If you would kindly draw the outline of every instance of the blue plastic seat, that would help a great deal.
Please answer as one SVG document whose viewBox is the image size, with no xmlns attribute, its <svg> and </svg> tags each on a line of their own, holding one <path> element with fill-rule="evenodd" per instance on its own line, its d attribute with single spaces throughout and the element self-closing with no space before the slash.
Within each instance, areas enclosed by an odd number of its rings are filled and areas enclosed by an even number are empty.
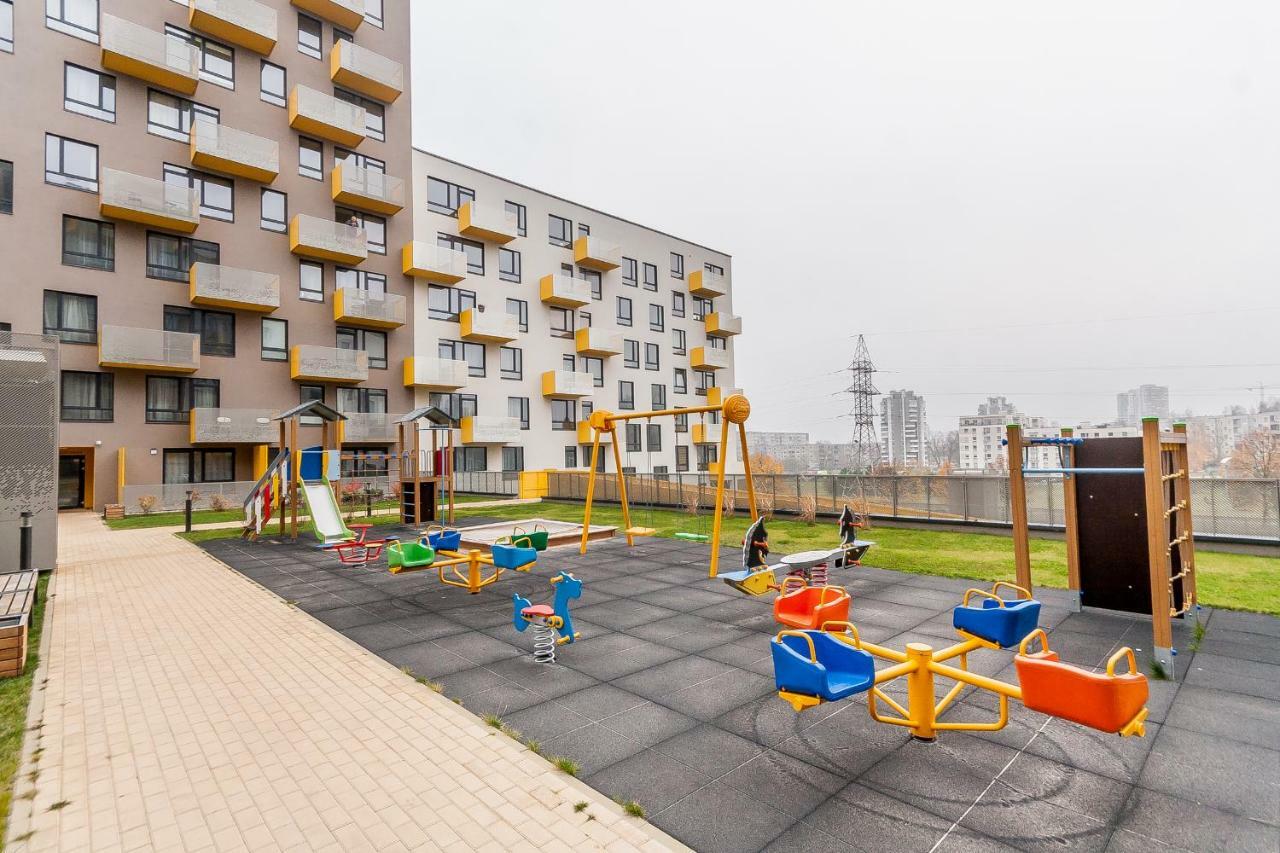
<svg viewBox="0 0 1280 853">
<path fill-rule="evenodd" d="M 432 548 L 437 550 L 456 551 L 460 548 L 461 538 L 461 531 L 454 529 L 448 529 L 428 532 L 427 537 L 428 541 Z"/>
<path fill-rule="evenodd" d="M 980 606 L 958 605 L 953 612 L 953 627 L 1004 648 L 1017 647 L 1024 637 L 1036 629 L 1041 606 L 1040 602 L 1034 599 L 1006 600 L 1000 602 L 990 598 L 983 598 Z"/>
<path fill-rule="evenodd" d="M 537 552 L 535 548 L 500 544 L 494 544 L 491 549 L 494 566 L 504 569 L 514 570 L 537 561 Z"/>
<path fill-rule="evenodd" d="M 874 659 L 870 654 L 821 631 L 785 632 L 774 639 L 771 644 L 777 690 L 820 697 L 827 701 L 835 701 L 868 690 L 874 683 L 875 674 Z"/>
</svg>

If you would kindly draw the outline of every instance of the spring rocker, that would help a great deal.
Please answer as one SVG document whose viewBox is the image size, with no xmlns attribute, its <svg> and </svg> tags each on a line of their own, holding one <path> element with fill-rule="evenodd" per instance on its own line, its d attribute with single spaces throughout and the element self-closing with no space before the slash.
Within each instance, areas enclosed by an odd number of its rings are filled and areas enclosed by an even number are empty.
<svg viewBox="0 0 1280 853">
<path fill-rule="evenodd" d="M 405 543 L 389 538 L 386 546 L 388 569 L 393 574 L 436 567 L 440 583 L 465 589 L 471 594 L 477 594 L 485 587 L 497 581 L 505 568 L 528 572 L 537 561 L 537 552 L 532 546 L 524 547 L 495 543 L 488 554 L 474 548 L 462 553 L 446 548 L 433 546 L 432 539 L 440 545 L 460 546 L 460 531 L 440 528 L 429 532 L 419 541 Z M 485 566 L 494 569 L 490 574 L 485 574 Z"/>
<path fill-rule="evenodd" d="M 517 594 L 513 595 L 513 625 L 518 632 L 523 632 L 532 625 L 534 632 L 534 643 L 533 660 L 538 663 L 550 664 L 555 662 L 555 649 L 557 645 L 573 643 L 580 636 L 573 629 L 568 602 L 581 596 L 582 582 L 569 573 L 563 571 L 550 579 L 550 583 L 555 587 L 552 604 L 531 604 L 529 600 Z"/>
<path fill-rule="evenodd" d="M 786 556 L 777 564 L 771 566 L 766 563 L 769 550 L 768 538 L 763 518 L 756 519 L 745 533 L 743 543 L 743 570 L 721 574 L 725 583 L 745 594 L 757 596 L 782 589 L 782 579 L 795 577 L 803 580 L 807 586 L 819 587 L 827 585 L 829 568 L 845 568 L 852 565 L 860 565 L 860 560 L 874 543 L 857 539 L 858 521 L 850 507 L 846 504 L 839 519 L 840 544 L 834 549 L 808 551 Z"/>
</svg>

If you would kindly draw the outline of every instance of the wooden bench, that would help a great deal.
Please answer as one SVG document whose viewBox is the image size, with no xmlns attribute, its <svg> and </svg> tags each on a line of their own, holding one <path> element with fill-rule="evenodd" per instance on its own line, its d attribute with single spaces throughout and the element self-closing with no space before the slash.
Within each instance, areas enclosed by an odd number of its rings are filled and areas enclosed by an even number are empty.
<svg viewBox="0 0 1280 853">
<path fill-rule="evenodd" d="M 26 656 L 28 625 L 37 590 L 38 572 L 32 571 L 0 574 L 0 678 L 19 676 L 24 669 Z"/>
</svg>

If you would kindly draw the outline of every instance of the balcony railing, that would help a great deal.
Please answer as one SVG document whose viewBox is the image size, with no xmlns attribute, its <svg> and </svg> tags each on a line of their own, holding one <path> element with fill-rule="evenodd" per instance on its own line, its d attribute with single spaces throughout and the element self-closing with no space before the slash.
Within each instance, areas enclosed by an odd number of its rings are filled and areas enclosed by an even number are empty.
<svg viewBox="0 0 1280 853">
<path fill-rule="evenodd" d="M 331 52 L 330 75 L 334 83 L 380 101 L 391 103 L 399 97 L 404 88 L 404 69 L 403 64 L 349 41 L 338 41 Z"/>
<path fill-rule="evenodd" d="M 189 295 L 191 303 L 197 305 L 269 313 L 280 307 L 280 276 L 276 274 L 201 262 L 195 262 L 189 269 Z"/>
<path fill-rule="evenodd" d="M 466 361 L 429 357 L 413 357 L 405 358 L 403 365 L 403 378 L 405 386 L 436 390 L 452 391 L 463 387 L 469 382 L 469 365 Z"/>
<path fill-rule="evenodd" d="M 300 132 L 319 137 L 346 147 L 355 147 L 364 141 L 366 133 L 366 112 L 363 108 L 302 85 L 295 85 L 290 94 L 288 105 L 290 126 Z"/>
<path fill-rule="evenodd" d="M 593 376 L 589 373 L 563 370 L 551 370 L 542 373 L 542 393 L 544 397 L 551 398 L 574 399 L 592 395 L 595 389 Z"/>
<path fill-rule="evenodd" d="M 189 439 L 191 444 L 269 444 L 279 440 L 279 423 L 272 420 L 274 412 L 270 409 L 193 408 L 190 413 L 189 427 L 190 433 Z"/>
<path fill-rule="evenodd" d="M 277 141 L 213 122 L 196 120 L 190 134 L 190 157 L 192 165 L 200 168 L 248 179 L 262 183 L 272 183 L 279 173 L 279 145 Z"/>
<path fill-rule="evenodd" d="M 703 269 L 690 272 L 688 276 L 688 288 L 691 295 L 708 299 L 712 299 L 727 294 L 729 290 L 728 281 L 724 275 Z"/>
<path fill-rule="evenodd" d="M 378 171 L 359 167 L 349 163 L 341 163 L 334 168 L 331 178 L 332 182 L 331 194 L 334 201 L 352 207 L 385 215 L 392 215 L 403 209 L 405 201 L 405 184 L 403 180 Z"/>
<path fill-rule="evenodd" d="M 464 280 L 468 273 L 468 264 L 465 252 L 441 246 L 424 241 L 411 241 L 402 248 L 402 269 L 405 274 L 433 282 L 451 284 Z"/>
<path fill-rule="evenodd" d="M 407 299 L 402 295 L 387 293 L 372 293 L 367 290 L 351 287 L 339 287 L 334 292 L 334 318 L 336 322 L 378 329 L 390 329 L 402 326 L 407 322 Z"/>
<path fill-rule="evenodd" d="M 292 5 L 331 22 L 348 31 L 354 31 L 360 26 L 364 19 L 364 0 L 291 0 Z"/>
<path fill-rule="evenodd" d="M 510 444 L 520 440 L 520 422 L 518 418 L 512 417 L 478 415 L 463 417 L 460 422 L 461 440 L 463 444 Z"/>
<path fill-rule="evenodd" d="M 155 329 L 104 325 L 99 331 L 99 366 L 120 369 L 137 369 L 178 373 L 192 373 L 200 368 L 200 336 L 196 334 Z"/>
<path fill-rule="evenodd" d="M 276 10 L 255 0 L 189 0 L 189 22 L 192 28 L 263 55 L 269 55 L 276 45 L 278 28 Z"/>
<path fill-rule="evenodd" d="M 722 406 L 725 400 L 734 395 L 739 395 L 743 393 L 741 388 L 723 388 L 714 386 L 707 389 L 706 394 L 706 405 L 713 406 Z"/>
<path fill-rule="evenodd" d="M 516 339 L 519 334 L 519 320 L 515 315 L 495 311 L 481 312 L 475 308 L 462 311 L 460 315 L 461 335 L 462 340 L 485 343 L 505 343 Z"/>
<path fill-rule="evenodd" d="M 101 216 L 187 233 L 195 231 L 199 223 L 199 202 L 196 190 L 186 185 L 172 184 L 156 179 L 104 167 L 101 174 L 99 207 Z"/>
<path fill-rule="evenodd" d="M 730 365 L 730 358 L 727 350 L 699 346 L 692 348 L 690 354 L 692 368 L 702 370 L 710 370 L 727 369 Z"/>
<path fill-rule="evenodd" d="M 598 237 L 588 235 L 579 237 L 574 242 L 574 253 L 575 263 L 581 266 L 605 272 L 618 268 L 622 262 L 622 256 L 620 247 L 614 244 L 607 243 Z"/>
<path fill-rule="evenodd" d="M 460 234 L 473 238 L 503 244 L 515 239 L 518 235 L 518 221 L 516 214 L 500 209 L 477 205 L 473 200 L 458 206 L 458 225 Z"/>
<path fill-rule="evenodd" d="M 189 96 L 196 91 L 199 80 L 199 51 L 193 45 L 164 33 L 109 14 L 103 14 L 101 22 L 101 64 L 105 69 L 140 79 Z"/>
<path fill-rule="evenodd" d="M 368 380 L 368 355 L 363 351 L 316 345 L 294 345 L 290 352 L 290 373 L 293 380 L 304 381 L 344 383 L 358 383 Z"/>
<path fill-rule="evenodd" d="M 722 312 L 714 312 L 707 315 L 705 321 L 705 331 L 708 336 L 725 338 L 741 334 L 742 327 L 741 318 L 735 315 Z"/>
<path fill-rule="evenodd" d="M 362 413 L 344 412 L 346 420 L 340 423 L 340 441 L 344 443 L 389 443 L 397 440 L 397 421 L 402 415 L 387 413 Z"/>
<path fill-rule="evenodd" d="M 357 264 L 367 259 L 367 238 L 364 230 L 354 226 L 304 214 L 297 214 L 292 220 L 289 227 L 290 249 L 295 254 L 314 259 L 346 264 Z"/>
<path fill-rule="evenodd" d="M 623 350 L 623 339 L 620 331 L 592 327 L 578 329 L 575 333 L 576 352 L 581 355 L 606 358 L 620 354 Z"/>
<path fill-rule="evenodd" d="M 575 308 L 589 304 L 592 298 L 592 289 L 589 281 L 566 275 L 553 274 L 544 276 L 540 279 L 540 298 L 543 303 L 562 308 Z"/>
</svg>

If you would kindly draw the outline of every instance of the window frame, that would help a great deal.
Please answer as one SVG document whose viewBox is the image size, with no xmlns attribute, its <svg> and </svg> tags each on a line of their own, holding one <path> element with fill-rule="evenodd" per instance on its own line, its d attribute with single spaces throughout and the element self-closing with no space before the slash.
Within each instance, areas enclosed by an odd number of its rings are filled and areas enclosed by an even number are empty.
<svg viewBox="0 0 1280 853">
<path fill-rule="evenodd" d="M 468 376 L 478 378 L 484 378 L 487 373 L 487 356 L 484 345 L 479 343 L 449 339 L 438 339 L 437 344 L 437 356 L 444 359 L 464 361 L 468 366 Z M 479 354 L 478 363 L 471 359 L 471 353 Z"/>
<path fill-rule="evenodd" d="M 500 280 L 513 283 L 520 283 L 522 279 L 522 259 L 519 251 L 502 246 L 498 250 L 499 269 L 498 276 Z M 515 260 L 510 269 L 504 269 L 504 261 L 510 258 Z"/>
<path fill-rule="evenodd" d="M 506 380 L 523 380 L 523 350 L 518 347 L 504 346 L 499 346 L 500 362 L 500 378 Z M 513 366 L 508 368 L 506 361 L 510 355 Z"/>
<path fill-rule="evenodd" d="M 97 44 L 100 40 L 100 23 L 101 13 L 99 0 L 82 0 L 86 3 L 92 3 L 94 14 L 94 29 L 90 30 L 65 18 L 67 5 L 75 4 L 78 0 L 51 0 L 59 4 L 59 14 L 63 17 L 54 17 L 49 14 L 49 0 L 45 1 L 45 24 L 46 28 L 77 38 Z"/>
<path fill-rule="evenodd" d="M 548 213 L 548 244 L 563 248 L 572 248 L 574 236 L 572 220 L 550 213 Z M 560 234 L 568 236 L 557 236 L 556 225 L 560 225 Z"/>
<path fill-rule="evenodd" d="M 638 278 L 638 263 L 636 259 L 623 256 L 622 261 L 622 285 L 633 287 L 638 287 L 639 283 Z"/>
<path fill-rule="evenodd" d="M 163 178 L 166 184 L 181 185 L 169 178 L 185 178 L 188 186 L 197 191 L 199 202 L 199 216 L 222 221 L 235 223 L 235 183 L 233 179 L 205 172 L 181 165 L 165 162 L 163 166 Z M 230 206 L 225 208 L 208 202 L 210 186 L 225 189 Z"/>
<path fill-rule="evenodd" d="M 623 358 L 623 363 L 625 368 L 640 369 L 641 351 L 639 340 L 624 339 Z M 634 359 L 628 352 L 634 347 Z"/>
<path fill-rule="evenodd" d="M 577 400 L 567 399 L 551 398 L 550 403 L 551 425 L 551 431 L 577 431 Z M 557 418 L 557 413 L 561 413 L 561 417 Z"/>
<path fill-rule="evenodd" d="M 437 246 L 460 251 L 467 255 L 468 275 L 485 276 L 485 248 L 482 242 L 452 235 L 442 232 L 437 232 Z M 479 264 L 473 264 L 472 260 L 473 254 L 467 251 L 468 248 L 478 251 Z"/>
<path fill-rule="evenodd" d="M 144 422 L 150 424 L 185 424 L 190 422 L 190 409 L 194 408 L 196 388 L 212 389 L 218 400 L 212 408 L 218 408 L 220 404 L 220 383 L 217 379 L 182 376 L 148 374 L 144 381 Z M 176 382 L 178 387 L 177 407 L 173 409 L 164 409 L 153 407 L 151 393 L 153 382 Z"/>
<path fill-rule="evenodd" d="M 15 45 L 15 31 L 14 8 L 13 0 L 0 0 L 0 10 L 7 9 L 7 13 L 0 13 L 4 16 L 2 20 L 7 24 L 7 35 L 0 31 L 0 51 L 10 53 L 14 53 Z"/>
<path fill-rule="evenodd" d="M 530 414 L 531 410 L 530 405 L 530 398 L 522 396 L 508 396 L 508 417 L 516 417 L 520 422 L 520 430 L 526 431 L 531 429 Z M 518 410 L 515 414 L 512 414 L 513 407 Z"/>
<path fill-rule="evenodd" d="M 234 91 L 236 87 L 235 79 L 236 59 L 236 52 L 234 47 L 201 34 L 166 22 L 163 33 L 168 37 L 179 39 L 197 48 L 199 55 L 199 66 L 198 75 L 200 80 Z M 219 58 L 228 65 L 230 77 L 211 69 L 207 60 L 212 55 L 216 55 L 218 51 L 225 51 L 227 55 Z"/>
<path fill-rule="evenodd" d="M 501 447 L 501 471 L 504 473 L 517 473 L 524 470 L 524 447 L 516 445 L 507 445 Z M 509 455 L 513 457 L 509 464 L 508 457 Z"/>
<path fill-rule="evenodd" d="M 335 206 L 334 222 L 349 224 L 352 219 L 356 219 L 357 227 L 366 232 L 366 248 L 369 253 L 387 255 L 387 241 L 388 221 L 386 217 L 352 208 L 340 206 Z M 375 224 L 378 228 L 370 228 L 371 224 Z M 382 234 L 380 239 L 375 235 Z"/>
<path fill-rule="evenodd" d="M 304 136 L 298 136 L 298 174 L 304 178 L 324 182 L 324 146 L 322 141 Z M 315 151 L 318 165 L 314 168 L 304 164 L 303 151 L 310 152 Z"/>
<path fill-rule="evenodd" d="M 114 374 L 110 372 L 67 370 L 61 370 L 59 381 L 59 421 L 77 423 L 107 423 L 114 422 Z M 67 406 L 66 378 L 70 376 L 90 376 L 97 377 L 94 381 L 94 395 L 97 406 Z M 68 416 L 68 409 L 81 410 L 81 416 L 73 417 Z M 100 412 L 106 415 L 102 417 L 85 416 L 86 412 Z M 105 397 L 106 405 L 102 405 Z"/>
<path fill-rule="evenodd" d="M 208 483 L 234 482 L 235 472 L 235 450 L 219 448 L 164 448 L 162 462 L 162 480 L 165 485 L 196 485 Z M 189 480 L 179 483 L 172 483 L 164 479 L 168 471 L 167 458 L 171 455 L 186 455 L 188 459 L 188 472 L 191 476 Z M 208 467 L 208 458 L 213 454 L 221 455 L 226 454 L 230 459 L 230 475 L 227 480 L 215 479 L 207 479 L 204 474 Z M 196 478 L 197 467 L 199 470 L 199 479 Z M 196 464 L 197 459 L 201 460 L 198 466 Z"/>
<path fill-rule="evenodd" d="M 460 322 L 460 315 L 462 311 L 477 308 L 478 303 L 477 295 L 475 291 L 442 284 L 430 284 L 428 288 L 427 301 L 428 319 L 449 322 Z M 432 305 L 432 295 L 445 292 L 447 304 L 446 308 L 442 310 Z"/>
<path fill-rule="evenodd" d="M 527 207 L 523 204 L 509 200 L 504 200 L 504 212 L 516 214 L 517 228 L 517 235 L 521 237 L 527 236 Z"/>
<path fill-rule="evenodd" d="M 12 215 L 14 203 L 14 180 L 13 161 L 0 159 L 0 214 Z"/>
<path fill-rule="evenodd" d="M 661 371 L 661 352 L 660 347 L 657 343 L 649 342 L 644 342 L 644 369 L 647 371 Z M 652 354 L 653 358 L 649 358 Z"/>
<path fill-rule="evenodd" d="M 673 369 L 673 394 L 687 395 L 688 391 L 688 375 L 686 369 L 677 367 Z"/>
<path fill-rule="evenodd" d="M 289 324 L 287 319 L 271 317 L 262 317 L 260 324 L 260 360 L 267 361 L 288 361 L 290 356 L 289 333 Z M 265 341 L 267 328 L 275 328 L 277 323 L 284 331 L 284 343 L 282 348 L 267 347 Z M 267 353 L 280 352 L 279 358 Z"/>
<path fill-rule="evenodd" d="M 259 94 L 260 100 L 269 104 L 281 107 L 287 107 L 288 99 L 288 71 L 287 67 L 274 63 L 264 58 L 260 58 L 260 89 Z M 278 95 L 266 88 L 266 71 L 269 67 L 281 71 L 282 87 L 282 92 Z"/>
<path fill-rule="evenodd" d="M 200 352 L 202 356 L 235 358 L 236 354 L 236 315 L 229 311 L 221 311 L 196 307 L 172 305 L 164 305 L 162 311 L 162 330 L 195 333 L 200 337 Z M 209 328 L 211 319 L 229 324 L 230 338 L 229 346 L 225 344 L 206 343 L 206 332 Z M 191 328 L 183 329 L 170 328 L 170 317 L 185 317 Z"/>
<path fill-rule="evenodd" d="M 687 335 L 686 330 L 672 327 L 672 348 L 673 354 L 682 356 L 687 355 Z"/>
<path fill-rule="evenodd" d="M 108 74 L 74 63 L 64 61 L 63 90 L 63 102 L 64 110 L 71 113 L 114 124 L 116 120 L 117 88 L 117 78 L 113 75 Z M 97 77 L 98 85 L 98 104 L 73 99 L 70 94 L 70 78 L 73 70 Z M 104 92 L 110 92 L 110 98 L 104 98 Z M 110 101 L 109 108 L 103 104 L 106 99 Z"/>
<path fill-rule="evenodd" d="M 299 11 L 297 15 L 296 39 L 297 51 L 306 56 L 319 60 L 323 60 L 323 21 Z M 304 32 L 310 36 L 310 29 L 304 30 L 303 23 L 305 21 L 315 25 L 315 48 L 311 47 L 309 42 L 305 43 L 303 39 Z"/>
<path fill-rule="evenodd" d="M 298 281 L 299 285 L 298 298 L 302 301 L 324 303 L 325 299 L 324 266 L 322 262 L 304 259 L 300 259 L 298 263 Z M 318 276 L 319 289 L 307 288 L 308 270 L 315 270 Z"/>
<path fill-rule="evenodd" d="M 188 236 L 148 230 L 144 242 L 144 261 L 146 278 L 183 283 L 189 283 L 190 278 L 189 273 L 192 264 L 198 261 L 214 264 L 220 264 L 220 244 L 193 238 Z M 167 267 L 151 263 L 152 239 L 177 241 L 181 267 Z M 203 257 L 197 259 L 197 249 L 207 252 Z M 173 270 L 175 274 L 169 275 L 165 274 L 164 270 Z M 212 247 L 212 253 L 208 253 L 208 247 Z"/>
<path fill-rule="evenodd" d="M 658 290 L 658 278 L 656 265 L 646 262 L 643 265 L 643 278 L 642 283 L 643 289 L 655 292 Z"/>
<path fill-rule="evenodd" d="M 683 280 L 685 271 L 684 258 L 683 254 L 675 252 L 670 252 L 670 274 L 672 278 Z"/>
<path fill-rule="evenodd" d="M 287 233 L 289 221 L 288 210 L 288 193 L 269 187 L 261 187 L 260 198 L 260 229 L 280 233 Z M 279 222 L 267 218 L 265 210 L 265 202 L 269 195 L 278 196 L 283 200 L 283 216 Z"/>
<path fill-rule="evenodd" d="M 632 300 L 626 297 L 616 296 L 616 323 L 618 326 L 629 327 L 633 327 L 633 307 Z M 624 305 L 626 309 L 625 316 L 623 311 Z"/>
<path fill-rule="evenodd" d="M 96 295 L 71 292 L 45 288 L 43 292 L 41 306 L 42 334 L 56 336 L 62 344 L 87 345 L 96 345 L 98 341 L 98 308 Z M 74 300 L 85 300 L 89 307 L 90 319 L 87 327 L 80 328 L 64 325 L 66 311 L 64 306 Z M 50 297 L 54 298 L 57 324 L 53 326 L 47 324 Z"/>
<path fill-rule="evenodd" d="M 456 218 L 458 214 L 458 209 L 463 203 L 476 201 L 475 191 L 459 184 L 429 175 L 427 179 L 427 207 L 429 211 Z M 444 187 L 445 202 L 442 204 L 432 200 L 433 185 L 440 185 Z"/>
<path fill-rule="evenodd" d="M 529 330 L 529 321 L 528 302 L 525 300 L 507 297 L 505 303 L 506 313 L 517 317 L 520 331 L 527 334 Z M 517 308 L 517 312 L 511 312 L 513 307 Z"/>
<path fill-rule="evenodd" d="M 111 272 L 115 270 L 115 223 L 76 216 L 69 214 L 64 214 L 62 218 L 62 237 L 61 260 L 62 265 L 80 268 Z M 68 220 L 80 223 L 91 223 L 98 226 L 97 242 L 99 250 L 104 248 L 104 235 L 109 236 L 108 243 L 109 255 L 99 255 L 91 256 L 78 253 L 69 253 L 67 246 L 67 224 Z M 101 258 L 106 261 L 105 265 L 85 263 L 72 263 L 68 261 L 68 257 L 75 258 Z"/>
<path fill-rule="evenodd" d="M 99 193 L 100 181 L 100 150 L 98 145 L 48 132 L 45 132 L 45 184 L 90 193 Z M 67 142 L 92 150 L 93 160 L 93 174 L 91 178 L 75 173 L 65 171 Z M 58 169 L 50 169 L 51 144 L 55 141 L 57 146 Z M 61 177 L 66 180 L 56 180 Z"/>
<path fill-rule="evenodd" d="M 347 349 L 366 353 L 367 361 L 369 369 L 389 370 L 389 337 L 386 330 L 369 329 L 347 326 L 335 326 L 335 347 L 342 349 Z M 382 340 L 382 357 L 377 356 L 369 347 L 369 340 Z M 352 346 L 346 347 L 342 346 L 344 337 L 350 338 Z"/>
<path fill-rule="evenodd" d="M 665 311 L 663 305 L 655 303 L 649 303 L 649 327 L 651 331 L 660 332 L 665 332 L 666 328 L 665 323 Z"/>
<path fill-rule="evenodd" d="M 166 91 L 148 86 L 147 95 L 147 105 L 146 128 L 148 133 L 184 143 L 189 143 L 191 129 L 198 120 L 210 121 L 215 124 L 220 123 L 221 113 L 218 109 Z M 173 126 L 157 121 L 152 108 L 174 109 L 177 114 L 177 125 Z M 170 99 L 174 104 L 164 103 L 163 99 Z"/>
<path fill-rule="evenodd" d="M 628 411 L 635 411 L 634 382 L 630 380 L 619 380 L 618 393 L 618 401 L 619 410 Z"/>
<path fill-rule="evenodd" d="M 684 292 L 676 290 L 672 290 L 672 299 L 671 314 L 673 318 L 685 318 L 686 314 L 686 300 Z"/>
</svg>

